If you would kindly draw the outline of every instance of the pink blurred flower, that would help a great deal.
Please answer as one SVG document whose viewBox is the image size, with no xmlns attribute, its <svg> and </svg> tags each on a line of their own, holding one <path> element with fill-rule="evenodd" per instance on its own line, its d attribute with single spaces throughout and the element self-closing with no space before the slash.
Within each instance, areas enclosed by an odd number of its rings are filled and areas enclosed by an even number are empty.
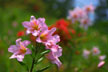
<svg viewBox="0 0 108 72">
<path fill-rule="evenodd" d="M 87 6 L 86 7 L 85 5 L 84 10 L 88 13 L 92 12 L 93 13 L 95 9 L 95 8 L 92 4 Z"/>
<path fill-rule="evenodd" d="M 72 23 L 76 23 L 74 22 L 81 20 L 83 18 L 84 18 L 88 17 L 85 11 L 82 9 L 78 7 L 73 10 L 70 10 L 69 13 L 68 19 L 73 21 L 72 22 Z"/>
<path fill-rule="evenodd" d="M 24 58 L 25 55 L 27 54 L 31 54 L 31 51 L 27 48 L 26 47 L 29 43 L 30 45 L 30 41 L 26 40 L 22 42 L 21 43 L 21 38 L 20 38 L 16 40 L 16 45 L 11 45 L 8 49 L 9 53 L 10 52 L 14 54 L 10 57 L 10 59 L 17 58 L 18 61 L 22 62 Z"/>
<path fill-rule="evenodd" d="M 100 62 L 101 61 L 105 59 L 107 57 L 104 55 L 100 56 L 99 57 Z"/>
<path fill-rule="evenodd" d="M 81 8 L 78 7 L 74 9 L 75 13 L 77 13 L 79 17 L 79 20 L 83 18 L 84 18 L 88 17 L 86 12 Z"/>
<path fill-rule="evenodd" d="M 83 53 L 84 58 L 88 58 L 89 54 L 90 56 L 90 51 L 85 49 L 84 48 Z"/>
<path fill-rule="evenodd" d="M 99 55 L 100 53 L 100 52 L 99 48 L 95 47 L 93 47 L 92 51 L 93 55 Z"/>
<path fill-rule="evenodd" d="M 33 33 L 31 34 L 34 36 L 35 36 L 39 35 L 40 31 L 45 28 L 46 30 L 48 28 L 46 24 L 45 23 L 45 19 L 43 18 L 39 18 L 37 19 L 33 16 L 31 16 L 30 22 L 26 21 L 22 23 L 25 28 L 27 28 L 27 32 L 26 30 L 27 34 Z"/>
<path fill-rule="evenodd" d="M 69 16 L 67 18 L 73 22 L 71 23 L 75 23 L 77 20 L 78 22 L 79 16 L 78 12 L 74 11 L 75 10 L 70 10 L 69 12 Z"/>
<path fill-rule="evenodd" d="M 105 63 L 105 61 L 101 61 L 100 63 L 99 61 L 98 68 L 102 67 Z"/>
<path fill-rule="evenodd" d="M 75 23 L 79 22 L 80 23 L 80 27 L 82 27 L 87 30 L 89 25 L 90 27 L 92 24 L 92 22 L 89 17 L 89 13 L 93 13 L 95 9 L 96 8 L 92 5 L 88 5 L 83 8 L 80 8 L 78 7 L 73 10 L 71 10 L 70 9 L 69 14 L 67 18 L 73 22 L 71 23 Z"/>
<path fill-rule="evenodd" d="M 92 23 L 89 18 L 84 18 L 86 19 L 81 19 L 80 22 L 80 27 L 82 27 L 86 30 L 89 28 L 87 27 L 92 25 Z"/>
</svg>

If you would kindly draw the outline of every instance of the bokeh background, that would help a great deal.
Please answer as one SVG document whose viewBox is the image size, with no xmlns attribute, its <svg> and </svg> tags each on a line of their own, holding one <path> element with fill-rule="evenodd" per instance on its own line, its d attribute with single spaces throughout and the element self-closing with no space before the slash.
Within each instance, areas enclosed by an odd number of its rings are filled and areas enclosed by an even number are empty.
<svg viewBox="0 0 108 72">
<path fill-rule="evenodd" d="M 71 40 L 72 41 L 68 40 L 68 44 L 62 43 L 61 44 L 61 45 L 63 49 L 63 53 L 62 57 L 60 57 L 61 62 L 62 60 L 63 66 L 60 70 L 57 69 L 55 65 L 53 65 L 47 70 L 44 72 L 58 72 L 56 71 L 65 72 L 108 72 L 108 0 L 0 0 L 0 72 L 22 72 L 26 71 L 24 69 L 15 59 L 11 60 L 9 58 L 11 55 L 12 54 L 8 52 L 8 48 L 11 44 L 15 44 L 15 40 L 18 38 L 17 33 L 20 31 L 24 30 L 22 23 L 24 21 L 29 21 L 31 15 L 34 15 L 36 18 L 43 17 L 46 19 L 46 23 L 49 27 L 50 25 L 57 23 L 55 22 L 62 18 L 67 19 L 68 13 L 68 11 L 73 9 L 76 7 L 83 7 L 89 4 L 93 4 L 96 8 L 95 13 L 91 15 L 90 16 L 90 17 L 93 21 L 94 24 L 90 27 L 88 29 L 86 32 L 86 36 L 82 37 L 72 37 Z M 86 49 L 90 50 L 94 47 L 92 46 L 97 46 L 100 50 L 101 51 L 101 55 L 106 55 L 105 64 L 102 68 L 98 68 L 97 65 L 99 62 L 99 60 L 97 56 L 90 56 L 90 58 L 88 59 L 84 59 L 83 55 L 83 50 Z M 48 64 L 49 64 L 47 60 L 46 59 L 40 64 L 35 68 L 40 68 Z M 29 56 L 26 56 L 27 61 L 31 62 L 29 58 Z M 85 33 L 83 32 L 83 33 L 80 31 L 81 34 Z M 28 64 L 29 66 L 29 63 Z"/>
</svg>

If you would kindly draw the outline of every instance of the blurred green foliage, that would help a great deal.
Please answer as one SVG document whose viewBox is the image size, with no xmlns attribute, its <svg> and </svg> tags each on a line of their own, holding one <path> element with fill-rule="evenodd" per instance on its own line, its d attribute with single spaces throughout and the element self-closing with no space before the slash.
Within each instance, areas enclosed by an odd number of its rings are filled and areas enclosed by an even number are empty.
<svg viewBox="0 0 108 72">
<path fill-rule="evenodd" d="M 25 72 L 25 71 L 21 65 L 14 59 L 10 60 L 9 58 L 11 55 L 12 54 L 8 52 L 8 48 L 11 44 L 15 44 L 15 40 L 17 39 L 17 35 L 16 35 L 19 30 L 23 30 L 22 22 L 26 20 L 27 21 L 29 21 L 31 15 L 37 16 L 36 17 L 36 18 L 40 17 L 44 17 L 46 18 L 46 22 L 50 27 L 50 25 L 55 23 L 58 19 L 59 18 L 66 17 L 67 13 L 67 9 L 72 8 L 67 4 L 72 0 L 66 0 L 66 3 L 60 3 L 56 1 L 58 0 L 44 0 L 46 1 L 38 0 L 0 0 L 0 72 Z M 87 48 L 85 49 L 91 50 L 93 46 L 98 46 L 101 51 L 102 56 L 104 53 L 108 58 L 108 21 L 97 21 L 92 27 L 91 26 L 87 32 L 86 30 L 87 35 L 83 37 L 75 38 L 77 39 L 71 38 L 73 39 L 69 42 L 69 46 L 62 45 L 63 49 L 63 56 L 60 58 L 63 63 L 64 67 L 61 71 L 62 72 L 62 70 L 65 72 L 107 72 L 108 70 L 108 62 L 107 58 L 105 59 L 106 63 L 105 64 L 102 68 L 98 69 L 97 66 L 97 65 L 99 61 L 97 56 L 94 56 L 93 58 L 92 54 L 88 60 L 84 59 L 82 55 L 83 49 Z M 45 59 L 42 63 L 37 66 L 36 68 L 39 69 L 49 64 L 48 60 Z M 54 64 L 45 72 L 54 72 L 58 71 Z M 24 60 L 27 62 L 29 67 L 30 67 L 31 59 L 29 55 L 27 55 Z M 58 7 L 57 9 L 53 9 L 53 5 L 57 3 Z M 79 53 L 77 56 L 76 51 L 79 51 Z M 73 43 L 74 39 L 77 42 Z M 15 24 L 16 26 L 16 27 L 14 26 Z"/>
</svg>

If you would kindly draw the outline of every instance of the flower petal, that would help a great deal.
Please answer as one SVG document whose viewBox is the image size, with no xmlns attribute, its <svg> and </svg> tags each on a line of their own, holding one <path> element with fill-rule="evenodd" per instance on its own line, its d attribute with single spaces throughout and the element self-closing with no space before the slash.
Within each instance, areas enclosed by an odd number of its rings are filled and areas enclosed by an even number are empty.
<svg viewBox="0 0 108 72">
<path fill-rule="evenodd" d="M 30 49 L 27 48 L 27 50 L 25 54 L 31 54 L 32 53 Z"/>
<path fill-rule="evenodd" d="M 39 36 L 36 40 L 36 42 L 41 43 L 42 42 Z"/>
<path fill-rule="evenodd" d="M 38 21 L 42 23 L 46 22 L 45 21 L 45 18 L 38 18 Z"/>
<path fill-rule="evenodd" d="M 11 59 L 16 58 L 17 57 L 14 53 L 10 58 Z"/>
<path fill-rule="evenodd" d="M 24 57 L 24 55 L 17 55 L 17 60 L 21 62 L 23 61 Z"/>
<path fill-rule="evenodd" d="M 50 53 L 46 54 L 46 57 L 51 61 L 55 60 L 55 58 L 52 52 L 48 52 Z"/>
<path fill-rule="evenodd" d="M 60 68 L 62 64 L 58 58 L 56 58 L 52 63 L 56 64 L 59 68 Z"/>
<path fill-rule="evenodd" d="M 37 36 L 38 35 L 40 31 L 34 30 L 36 31 L 32 32 L 33 37 L 34 36 Z"/>
<path fill-rule="evenodd" d="M 53 36 L 54 38 L 55 43 L 61 42 L 60 41 L 60 36 L 59 35 L 55 35 Z"/>
<path fill-rule="evenodd" d="M 98 68 L 102 67 L 105 63 L 105 61 L 101 61 L 98 65 Z"/>
<path fill-rule="evenodd" d="M 30 28 L 31 26 L 30 22 L 26 21 L 22 23 L 25 28 Z"/>
<path fill-rule="evenodd" d="M 22 39 L 20 38 L 16 40 L 16 44 L 18 47 Z"/>
<path fill-rule="evenodd" d="M 11 45 L 8 49 L 9 52 L 13 53 L 17 51 L 18 49 L 16 45 Z"/>
<path fill-rule="evenodd" d="M 56 28 L 55 27 L 53 28 L 50 30 L 49 30 L 48 34 L 51 35 L 56 31 Z"/>
<path fill-rule="evenodd" d="M 45 18 L 38 18 L 38 20 L 37 20 L 41 27 L 44 28 L 48 29 L 48 27 L 45 23 Z"/>
<path fill-rule="evenodd" d="M 31 15 L 30 22 L 35 21 L 36 21 L 36 19 L 33 15 L 32 17 Z"/>
<path fill-rule="evenodd" d="M 32 32 L 28 29 L 27 28 L 26 34 L 30 34 Z"/>
<path fill-rule="evenodd" d="M 30 41 L 26 40 L 22 42 L 25 47 L 31 43 Z"/>
<path fill-rule="evenodd" d="M 51 50 L 53 53 L 55 57 L 60 57 L 62 54 L 62 48 L 60 46 L 56 45 L 52 47 Z"/>
</svg>

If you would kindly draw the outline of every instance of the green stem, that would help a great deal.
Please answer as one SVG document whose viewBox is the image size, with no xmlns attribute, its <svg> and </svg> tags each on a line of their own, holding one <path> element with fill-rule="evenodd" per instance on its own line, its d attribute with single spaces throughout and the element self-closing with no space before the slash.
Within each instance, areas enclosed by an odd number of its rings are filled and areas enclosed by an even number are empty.
<svg viewBox="0 0 108 72">
<path fill-rule="evenodd" d="M 35 61 L 34 57 L 32 61 L 32 65 L 30 71 L 31 72 L 32 72 L 34 67 Z"/>
<path fill-rule="evenodd" d="M 30 72 L 33 72 L 34 65 L 35 65 L 37 61 L 36 57 L 39 47 L 40 49 L 40 44 L 37 43 L 36 46 L 35 51 L 34 49 L 35 55 L 35 56 L 32 61 L 32 65 L 30 69 Z"/>
</svg>

